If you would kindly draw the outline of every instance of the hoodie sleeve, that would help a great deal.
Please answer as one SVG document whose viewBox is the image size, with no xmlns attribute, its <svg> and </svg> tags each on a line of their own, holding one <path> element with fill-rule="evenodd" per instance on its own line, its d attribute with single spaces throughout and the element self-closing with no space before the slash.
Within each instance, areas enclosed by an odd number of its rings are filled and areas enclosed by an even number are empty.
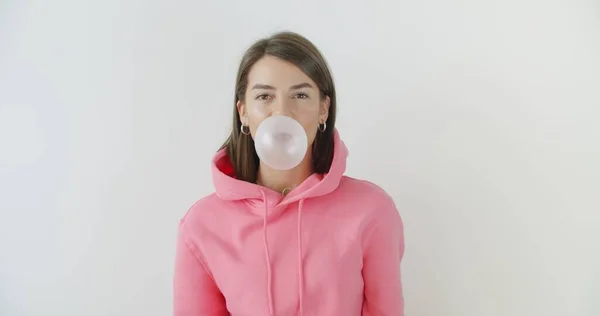
<svg viewBox="0 0 600 316">
<path fill-rule="evenodd" d="M 400 265 L 404 252 L 403 223 L 392 199 L 388 196 L 383 204 L 374 213 L 370 222 L 365 228 L 365 233 L 363 243 L 363 271 L 364 289 L 363 316 L 404 316 L 404 303 L 401 279 Z"/>
<path fill-rule="evenodd" d="M 205 264 L 199 251 L 189 238 L 189 234 L 186 229 L 185 222 L 181 221 L 179 228 L 176 246 L 175 271 L 174 273 L 173 290 L 173 316 L 220 316 L 229 315 L 227 311 L 224 298 L 214 281 Z"/>
</svg>

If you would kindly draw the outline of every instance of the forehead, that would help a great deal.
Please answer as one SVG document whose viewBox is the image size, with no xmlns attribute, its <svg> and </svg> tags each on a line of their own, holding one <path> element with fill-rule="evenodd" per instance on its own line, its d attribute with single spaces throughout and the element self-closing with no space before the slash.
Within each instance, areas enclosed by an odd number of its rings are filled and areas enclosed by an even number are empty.
<svg viewBox="0 0 600 316">
<path fill-rule="evenodd" d="M 255 84 L 264 84 L 273 86 L 277 88 L 287 88 L 290 86 L 302 83 L 309 83 L 314 86 L 317 86 L 309 77 L 296 66 L 291 63 L 272 56 L 265 56 L 256 62 L 252 67 L 248 75 L 248 86 L 251 87 Z"/>
</svg>

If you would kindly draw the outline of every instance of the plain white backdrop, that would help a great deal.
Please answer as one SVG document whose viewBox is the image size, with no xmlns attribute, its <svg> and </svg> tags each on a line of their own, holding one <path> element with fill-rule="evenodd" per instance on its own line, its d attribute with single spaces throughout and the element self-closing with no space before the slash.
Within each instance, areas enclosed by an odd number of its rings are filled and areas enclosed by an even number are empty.
<svg viewBox="0 0 600 316">
<path fill-rule="evenodd" d="M 338 129 L 350 150 L 348 175 L 373 181 L 393 195 L 405 222 L 406 254 L 403 266 L 407 316 L 600 316 L 600 4 L 596 1 L 341 1 L 171 1 L 161 0 L 49 1 L 3 0 L 0 5 L 0 316 L 62 315 L 67 316 L 155 316 L 171 314 L 171 283 L 177 222 L 192 203 L 213 190 L 208 163 L 228 132 L 232 112 L 235 72 L 243 50 L 255 40 L 279 30 L 294 30 L 308 37 L 322 50 L 333 70 L 339 97 Z"/>
</svg>

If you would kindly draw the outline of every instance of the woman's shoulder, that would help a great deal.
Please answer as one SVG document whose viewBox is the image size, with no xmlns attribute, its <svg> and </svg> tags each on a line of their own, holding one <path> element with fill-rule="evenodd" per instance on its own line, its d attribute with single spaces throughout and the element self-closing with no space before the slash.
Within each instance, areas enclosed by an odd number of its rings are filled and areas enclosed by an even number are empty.
<svg viewBox="0 0 600 316">
<path fill-rule="evenodd" d="M 361 205 L 363 210 L 367 210 L 371 216 L 376 216 L 386 214 L 390 216 L 396 216 L 398 212 L 394 201 L 391 195 L 378 185 L 372 182 L 365 180 L 344 176 L 341 181 L 339 189 L 341 194 L 354 205 Z"/>
<path fill-rule="evenodd" d="M 195 202 L 189 207 L 187 211 L 181 219 L 181 222 L 186 222 L 190 224 L 194 224 L 200 221 L 206 220 L 207 217 L 211 217 L 219 208 L 220 204 L 220 200 L 215 193 L 211 193 L 201 198 Z"/>
<path fill-rule="evenodd" d="M 344 176 L 341 181 L 339 189 L 343 191 L 346 194 L 357 194 L 362 197 L 366 197 L 378 199 L 388 201 L 392 200 L 391 196 L 380 186 L 372 182 L 347 176 Z"/>
<path fill-rule="evenodd" d="M 364 220 L 365 227 L 379 227 L 391 225 L 394 230 L 402 231 L 402 220 L 398 209 L 391 195 L 378 185 L 372 182 L 345 176 L 340 184 L 340 188 L 347 199 L 350 206 L 347 208 L 358 211 Z"/>
</svg>

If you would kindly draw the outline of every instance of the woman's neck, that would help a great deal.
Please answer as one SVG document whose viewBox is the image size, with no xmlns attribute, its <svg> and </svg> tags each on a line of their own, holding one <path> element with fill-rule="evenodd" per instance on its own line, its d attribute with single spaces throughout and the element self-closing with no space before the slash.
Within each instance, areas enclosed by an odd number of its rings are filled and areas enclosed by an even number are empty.
<svg viewBox="0 0 600 316">
<path fill-rule="evenodd" d="M 273 169 L 261 163 L 259 167 L 257 178 L 257 184 L 268 188 L 277 192 L 284 193 L 284 190 L 287 191 L 291 190 L 298 186 L 312 174 L 312 158 L 311 160 L 308 154 L 303 161 L 296 167 L 292 169 L 282 171 Z"/>
</svg>

